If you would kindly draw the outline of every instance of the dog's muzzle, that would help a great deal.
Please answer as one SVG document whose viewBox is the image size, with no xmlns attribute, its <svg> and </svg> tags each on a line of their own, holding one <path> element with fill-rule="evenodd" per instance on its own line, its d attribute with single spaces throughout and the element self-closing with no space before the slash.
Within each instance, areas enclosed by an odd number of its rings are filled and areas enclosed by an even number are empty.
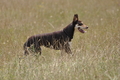
<svg viewBox="0 0 120 80">
<path fill-rule="evenodd" d="M 83 33 L 87 32 L 85 31 L 79 27 L 78 26 L 78 30 L 82 33 Z M 88 26 L 84 28 L 84 29 L 88 29 Z"/>
</svg>

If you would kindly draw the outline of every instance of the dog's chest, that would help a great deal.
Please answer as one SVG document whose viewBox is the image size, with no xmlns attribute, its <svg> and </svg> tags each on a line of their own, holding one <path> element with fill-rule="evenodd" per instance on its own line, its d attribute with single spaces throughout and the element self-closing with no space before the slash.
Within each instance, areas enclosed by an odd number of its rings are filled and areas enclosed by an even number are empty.
<svg viewBox="0 0 120 80">
<path fill-rule="evenodd" d="M 71 41 L 67 43 L 70 44 L 68 45 L 72 46 L 72 42 Z"/>
</svg>

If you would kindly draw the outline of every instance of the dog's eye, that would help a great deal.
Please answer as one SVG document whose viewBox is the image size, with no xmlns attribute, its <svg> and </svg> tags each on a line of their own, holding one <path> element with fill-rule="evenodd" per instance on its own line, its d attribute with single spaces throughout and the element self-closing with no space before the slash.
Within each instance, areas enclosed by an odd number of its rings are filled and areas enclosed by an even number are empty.
<svg viewBox="0 0 120 80">
<path fill-rule="evenodd" d="M 79 25 L 84 25 L 81 23 L 79 23 Z"/>
</svg>

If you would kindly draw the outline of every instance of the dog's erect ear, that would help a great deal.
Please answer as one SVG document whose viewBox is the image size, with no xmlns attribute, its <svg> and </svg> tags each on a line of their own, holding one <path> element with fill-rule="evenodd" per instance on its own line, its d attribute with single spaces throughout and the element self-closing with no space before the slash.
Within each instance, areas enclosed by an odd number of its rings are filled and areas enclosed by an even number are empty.
<svg viewBox="0 0 120 80">
<path fill-rule="evenodd" d="M 73 23 L 77 23 L 78 19 L 78 14 L 74 14 L 73 21 Z"/>
</svg>

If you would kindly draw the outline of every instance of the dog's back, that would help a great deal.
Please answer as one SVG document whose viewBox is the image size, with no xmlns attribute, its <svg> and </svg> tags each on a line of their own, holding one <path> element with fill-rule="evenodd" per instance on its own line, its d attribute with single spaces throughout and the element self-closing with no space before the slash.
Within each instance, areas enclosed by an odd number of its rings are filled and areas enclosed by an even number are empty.
<svg viewBox="0 0 120 80">
<path fill-rule="evenodd" d="M 32 36 L 29 38 L 28 39 L 26 43 L 25 41 L 24 47 L 24 49 L 26 45 L 26 47 L 30 47 L 32 43 L 33 44 L 37 44 L 39 46 L 43 46 L 48 47 L 53 46 L 53 47 L 54 49 L 55 47 L 54 46 L 58 46 L 57 45 L 57 44 L 61 45 L 65 44 L 63 43 L 69 41 L 69 39 L 65 33 L 61 30 L 62 31 L 58 31 L 51 33 L 41 34 Z M 56 47 L 56 48 L 56 49 L 58 48 Z"/>
</svg>

